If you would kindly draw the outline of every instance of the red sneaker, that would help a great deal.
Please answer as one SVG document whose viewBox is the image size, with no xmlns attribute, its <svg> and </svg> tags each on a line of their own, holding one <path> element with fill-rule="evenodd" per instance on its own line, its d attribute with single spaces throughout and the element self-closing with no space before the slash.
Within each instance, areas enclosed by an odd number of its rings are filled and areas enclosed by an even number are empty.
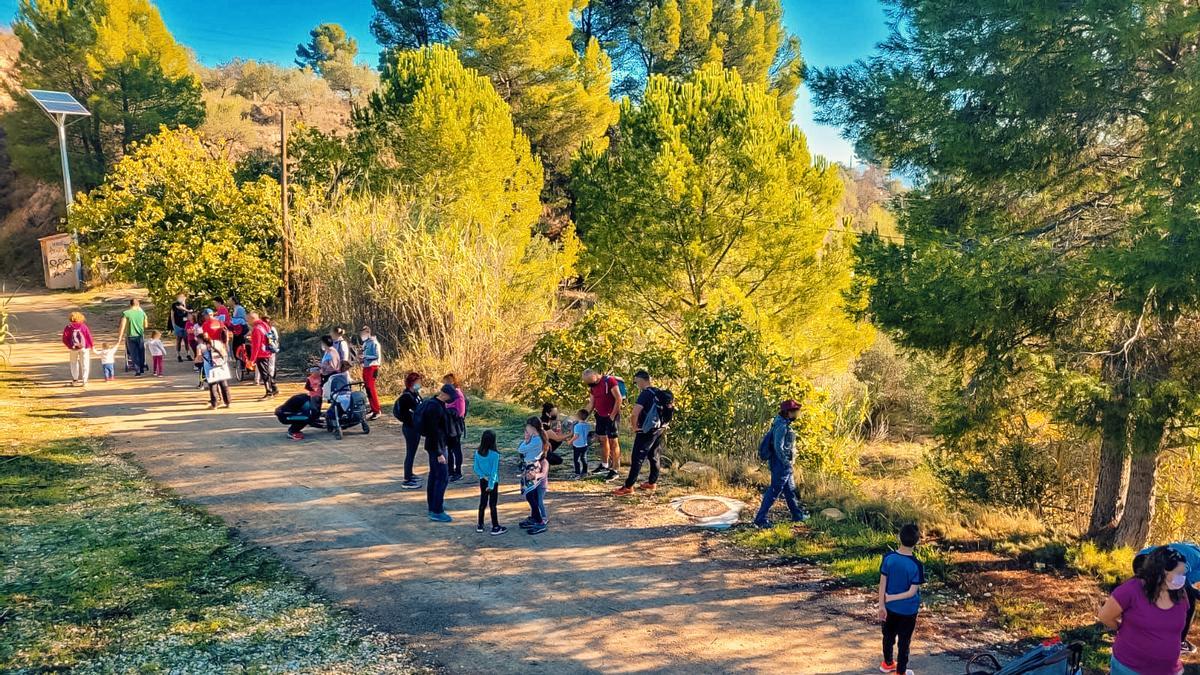
<svg viewBox="0 0 1200 675">
<path fill-rule="evenodd" d="M 896 667 L 895 663 L 891 663 L 884 661 L 882 661 L 879 667 L 880 672 L 885 673 L 896 673 Z"/>
<path fill-rule="evenodd" d="M 634 492 L 632 489 L 625 487 L 621 487 L 611 492 L 615 496 L 625 496 L 630 495 Z"/>
<path fill-rule="evenodd" d="M 299 432 L 293 433 L 288 433 L 288 437 L 292 440 L 298 441 L 300 440 L 304 440 L 305 437 L 303 433 Z"/>
<path fill-rule="evenodd" d="M 639 489 L 647 491 L 652 491 L 656 490 L 656 483 L 647 482 L 640 484 Z"/>
</svg>

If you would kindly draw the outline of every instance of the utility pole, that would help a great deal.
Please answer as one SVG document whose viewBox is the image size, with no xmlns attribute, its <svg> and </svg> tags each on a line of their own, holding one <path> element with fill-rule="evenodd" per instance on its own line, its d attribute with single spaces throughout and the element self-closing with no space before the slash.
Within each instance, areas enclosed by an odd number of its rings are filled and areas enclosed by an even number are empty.
<svg viewBox="0 0 1200 675">
<path fill-rule="evenodd" d="M 286 109 L 281 106 L 280 113 L 281 172 L 281 212 L 282 218 L 283 252 L 282 268 L 283 274 L 283 312 L 285 321 L 290 319 L 291 305 L 291 231 L 289 213 L 287 140 L 288 140 Z"/>
</svg>

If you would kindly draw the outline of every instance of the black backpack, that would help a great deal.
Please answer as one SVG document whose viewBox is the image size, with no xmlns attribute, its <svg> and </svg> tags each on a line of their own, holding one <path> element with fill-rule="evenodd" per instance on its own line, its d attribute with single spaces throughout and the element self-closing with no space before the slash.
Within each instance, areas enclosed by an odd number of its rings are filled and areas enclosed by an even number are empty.
<svg viewBox="0 0 1200 675">
<path fill-rule="evenodd" d="M 443 429 L 432 429 L 426 427 L 437 424 L 438 420 L 433 418 L 438 414 L 435 412 L 431 412 L 433 406 L 445 406 L 442 402 L 435 397 L 424 399 L 413 411 L 413 426 L 422 435 L 429 436 L 432 432 L 436 432 L 440 435 Z"/>
<path fill-rule="evenodd" d="M 674 417 L 675 410 L 674 395 L 670 390 L 651 387 L 646 389 L 653 394 L 653 400 L 649 408 L 644 415 L 641 431 L 647 433 L 659 429 L 667 427 Z"/>
<path fill-rule="evenodd" d="M 759 443 L 758 452 L 759 459 L 762 461 L 767 461 L 771 458 L 773 451 L 773 428 L 768 430 Z"/>
</svg>

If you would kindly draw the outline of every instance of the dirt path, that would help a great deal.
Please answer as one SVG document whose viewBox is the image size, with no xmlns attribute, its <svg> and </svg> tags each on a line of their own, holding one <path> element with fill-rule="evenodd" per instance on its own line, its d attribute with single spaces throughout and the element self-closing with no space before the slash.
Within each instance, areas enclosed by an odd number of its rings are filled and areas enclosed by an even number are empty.
<svg viewBox="0 0 1200 675">
<path fill-rule="evenodd" d="M 879 630 L 861 596 L 828 593 L 819 574 L 804 567 L 770 567 L 726 546 L 722 537 L 692 530 L 665 507 L 628 508 L 599 492 L 553 492 L 548 497 L 552 530 L 533 538 L 514 529 L 501 538 L 475 534 L 473 524 L 478 490 L 470 480 L 451 486 L 446 505 L 456 522 L 436 525 L 425 518 L 424 491 L 401 491 L 402 443 L 395 423 L 379 424 L 370 436 L 349 435 L 340 443 L 320 434 L 302 443 L 289 442 L 252 385 L 235 387 L 232 410 L 209 412 L 189 366 L 169 360 L 165 379 L 120 377 L 111 385 L 95 380 L 88 391 L 67 387 L 66 354 L 57 341 L 66 313 L 82 300 L 71 294 L 20 293 L 10 304 L 17 341 L 10 356 L 14 367 L 28 372 L 51 395 L 89 416 L 97 433 L 110 433 L 118 450 L 132 453 L 154 478 L 238 528 L 243 536 L 270 547 L 332 597 L 352 607 L 383 628 L 406 636 L 414 651 L 450 671 L 468 673 L 705 672 L 877 673 Z M 919 673 L 960 673 L 963 667 L 944 647 L 919 636 L 912 668 Z M 511 525 L 528 513 L 511 479 L 501 495 L 501 520 Z M 85 310 L 96 334 L 115 332 L 115 302 Z M 299 387 L 287 382 L 284 393 Z"/>
</svg>

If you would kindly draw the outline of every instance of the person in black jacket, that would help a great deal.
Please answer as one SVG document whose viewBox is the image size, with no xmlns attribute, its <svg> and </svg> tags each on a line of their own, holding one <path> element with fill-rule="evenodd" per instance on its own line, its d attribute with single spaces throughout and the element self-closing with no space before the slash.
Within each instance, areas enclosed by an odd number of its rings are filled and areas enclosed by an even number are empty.
<svg viewBox="0 0 1200 675">
<path fill-rule="evenodd" d="M 414 463 L 421 437 L 421 432 L 416 427 L 413 420 L 413 413 L 423 400 L 420 394 L 422 376 L 415 372 L 409 372 L 405 378 L 405 389 L 395 403 L 393 409 L 393 414 L 402 424 L 402 431 L 405 443 L 404 478 L 400 488 L 407 489 L 418 489 L 422 486 L 421 482 L 414 473 Z"/>
<path fill-rule="evenodd" d="M 444 511 L 444 495 L 449 482 L 447 458 L 447 441 L 450 419 L 446 404 L 455 400 L 458 394 L 452 385 L 444 385 L 435 397 L 423 400 L 413 413 L 414 421 L 419 427 L 421 435 L 425 440 L 425 449 L 429 458 L 430 469 L 426 487 L 429 519 L 439 522 L 452 522 L 452 517 Z"/>
</svg>

